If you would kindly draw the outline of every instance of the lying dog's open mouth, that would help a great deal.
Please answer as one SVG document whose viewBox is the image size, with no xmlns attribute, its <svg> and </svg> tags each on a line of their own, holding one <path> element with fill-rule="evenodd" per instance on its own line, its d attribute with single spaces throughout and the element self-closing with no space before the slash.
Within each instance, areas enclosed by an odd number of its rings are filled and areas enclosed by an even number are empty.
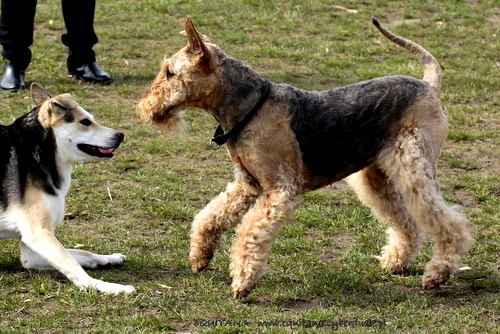
<svg viewBox="0 0 500 334">
<path fill-rule="evenodd" d="M 106 148 L 85 144 L 78 144 L 77 147 L 82 151 L 92 156 L 107 158 L 110 158 L 114 156 L 113 152 L 117 149 L 115 148 Z"/>
</svg>

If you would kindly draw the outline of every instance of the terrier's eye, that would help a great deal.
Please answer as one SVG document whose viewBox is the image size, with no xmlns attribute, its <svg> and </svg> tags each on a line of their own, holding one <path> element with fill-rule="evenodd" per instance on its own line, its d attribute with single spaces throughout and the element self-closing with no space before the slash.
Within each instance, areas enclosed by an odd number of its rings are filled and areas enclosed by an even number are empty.
<svg viewBox="0 0 500 334">
<path fill-rule="evenodd" d="M 80 124 L 81 124 L 85 126 L 89 126 L 93 123 L 88 119 L 82 119 L 81 121 L 80 119 Z"/>
<path fill-rule="evenodd" d="M 167 78 L 171 78 L 175 75 L 169 70 L 168 69 L 166 74 Z"/>
</svg>

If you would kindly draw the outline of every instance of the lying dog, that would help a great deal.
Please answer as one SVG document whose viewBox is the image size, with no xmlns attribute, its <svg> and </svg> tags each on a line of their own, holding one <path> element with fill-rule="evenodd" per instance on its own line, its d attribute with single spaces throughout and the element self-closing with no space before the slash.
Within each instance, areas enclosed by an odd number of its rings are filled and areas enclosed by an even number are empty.
<svg viewBox="0 0 500 334">
<path fill-rule="evenodd" d="M 389 225 L 388 243 L 382 250 L 380 262 L 383 269 L 399 274 L 414 260 L 426 235 L 431 235 L 436 242 L 433 257 L 427 266 L 422 281 L 423 289 L 436 288 L 456 272 L 472 241 L 468 231 L 469 221 L 444 203 L 437 181 L 437 164 L 448 129 L 448 123 L 440 105 L 441 69 L 435 58 L 420 45 L 386 31 L 374 18 L 373 23 L 388 39 L 415 54 L 424 68 L 423 80 L 400 75 L 384 77 L 321 92 L 310 92 L 284 84 L 270 83 L 240 61 L 226 54 L 209 38 L 196 30 L 191 20 L 187 18 L 184 33 L 189 44 L 163 63 L 160 72 L 138 105 L 139 116 L 144 122 L 157 124 L 162 132 L 176 131 L 183 128 L 183 110 L 188 106 L 202 108 L 215 117 L 220 125 L 212 140 L 217 145 L 227 144 L 228 153 L 235 168 L 235 179 L 195 217 L 192 225 L 190 258 L 192 270 L 197 273 L 207 267 L 223 233 L 238 226 L 237 237 L 232 250 L 231 274 L 234 297 L 239 298 L 247 296 L 265 271 L 272 243 L 283 223 L 291 219 L 303 193 L 314 190 L 349 176 L 348 181 L 363 202 L 369 206 L 378 218 Z"/>
<path fill-rule="evenodd" d="M 112 158 L 115 149 L 119 147 L 124 137 L 123 133 L 101 126 L 95 122 L 93 116 L 78 105 L 71 95 L 64 94 L 53 97 L 39 85 L 33 83 L 31 87 L 31 96 L 36 107 L 29 113 L 19 118 L 11 126 L 0 126 L 0 239 L 17 238 L 20 242 L 22 265 L 28 269 L 56 269 L 81 288 L 94 288 L 105 293 L 130 293 L 136 290 L 132 286 L 105 282 L 90 277 L 81 266 L 94 268 L 100 265 L 121 264 L 125 258 L 122 254 L 100 255 L 81 250 L 65 249 L 55 237 L 54 230 L 64 217 L 65 197 L 70 187 L 72 167 L 72 163 L 89 160 L 107 160 Z"/>
</svg>

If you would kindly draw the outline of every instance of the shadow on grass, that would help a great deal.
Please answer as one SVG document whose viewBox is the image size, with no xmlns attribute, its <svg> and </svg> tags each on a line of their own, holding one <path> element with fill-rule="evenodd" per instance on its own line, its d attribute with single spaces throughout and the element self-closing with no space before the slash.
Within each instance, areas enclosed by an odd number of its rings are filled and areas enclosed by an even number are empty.
<svg viewBox="0 0 500 334">
<path fill-rule="evenodd" d="M 374 278 L 362 275 L 357 271 L 327 272 L 317 272 L 313 274 L 314 278 L 299 287 L 290 285 L 290 281 L 280 280 L 273 282 L 264 280 L 243 303 L 249 305 L 278 305 L 286 310 L 297 311 L 314 308 L 348 307 L 359 308 L 385 308 L 391 305 L 395 306 L 406 303 L 424 308 L 431 304 L 455 305 L 463 303 L 480 303 L 482 296 L 487 297 L 494 293 L 500 292 L 500 278 L 495 273 L 478 270 L 469 270 L 466 274 L 460 273 L 458 277 L 454 277 L 437 289 L 425 291 L 420 287 L 421 274 L 417 273 L 411 283 L 401 284 L 410 275 L 394 276 L 390 279 L 386 279 L 378 277 Z M 488 302 L 484 300 L 485 307 Z"/>
</svg>

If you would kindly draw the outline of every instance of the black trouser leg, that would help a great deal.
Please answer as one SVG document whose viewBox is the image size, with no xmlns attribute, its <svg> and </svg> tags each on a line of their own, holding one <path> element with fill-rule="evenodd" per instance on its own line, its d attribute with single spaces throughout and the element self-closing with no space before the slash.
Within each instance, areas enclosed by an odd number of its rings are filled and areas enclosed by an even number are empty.
<svg viewBox="0 0 500 334">
<path fill-rule="evenodd" d="M 67 62 L 70 67 L 78 67 L 86 63 L 95 61 L 95 54 L 92 48 L 98 41 L 97 35 L 95 33 L 93 26 L 95 7 L 96 0 L 62 0 L 62 10 L 67 32 L 62 35 L 62 43 L 70 48 Z"/>
<path fill-rule="evenodd" d="M 10 61 L 21 69 L 26 69 L 31 61 L 31 52 L 29 48 L 33 42 L 34 18 L 35 16 L 37 0 L 1 0 L 0 28 L 0 43 L 3 47 L 2 56 Z"/>
</svg>

